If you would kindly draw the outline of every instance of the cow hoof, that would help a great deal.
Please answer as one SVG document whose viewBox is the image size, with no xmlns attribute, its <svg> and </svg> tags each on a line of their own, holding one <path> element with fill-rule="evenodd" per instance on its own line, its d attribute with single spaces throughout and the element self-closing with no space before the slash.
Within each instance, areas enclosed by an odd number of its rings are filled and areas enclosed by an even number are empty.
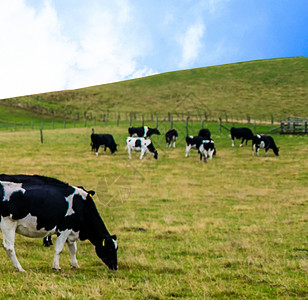
<svg viewBox="0 0 308 300">
<path fill-rule="evenodd" d="M 79 269 L 79 266 L 77 265 L 72 265 L 72 269 Z"/>
<path fill-rule="evenodd" d="M 17 273 L 18 272 L 25 273 L 27 272 L 22 268 L 20 269 L 16 268 Z"/>
<path fill-rule="evenodd" d="M 61 270 L 61 268 L 54 268 L 53 266 L 53 270 L 57 272 L 60 272 Z"/>
</svg>

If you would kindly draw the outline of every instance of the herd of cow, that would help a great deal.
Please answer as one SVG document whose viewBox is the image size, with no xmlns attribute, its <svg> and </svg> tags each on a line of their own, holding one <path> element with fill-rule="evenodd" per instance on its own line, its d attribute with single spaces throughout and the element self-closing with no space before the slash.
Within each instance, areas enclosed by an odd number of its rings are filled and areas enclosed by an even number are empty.
<svg viewBox="0 0 308 300">
<path fill-rule="evenodd" d="M 3 242 L 4 248 L 16 269 L 20 271 L 24 271 L 15 254 L 15 233 L 34 238 L 44 238 L 44 245 L 48 247 L 51 243 L 51 235 L 57 234 L 53 264 L 54 270 L 60 270 L 59 258 L 65 243 L 67 243 L 71 257 L 71 264 L 73 268 L 78 268 L 76 256 L 77 247 L 76 240 L 89 240 L 94 246 L 97 256 L 107 265 L 110 270 L 117 270 L 117 239 L 115 235 L 110 235 L 96 208 L 92 197 L 96 192 L 86 190 L 82 187 L 75 187 L 53 178 L 35 175 L 12 175 L 0 174 L 0 214 L 1 218 L 0 225 L 3 235 Z M 158 129 L 146 127 L 128 128 L 129 136 L 126 140 L 126 146 L 128 150 L 129 158 L 131 158 L 131 151 L 141 151 L 140 160 L 147 153 L 152 153 L 155 159 L 159 158 L 158 153 L 150 139 L 151 135 L 160 133 Z M 188 156 L 191 148 L 197 149 L 200 155 L 200 159 L 204 158 L 204 161 L 216 154 L 215 144 L 208 129 L 201 129 L 198 136 L 186 136 L 186 157 Z M 253 135 L 249 128 L 231 128 L 232 147 L 235 138 L 242 139 L 241 144 L 252 139 L 253 149 L 258 154 L 260 148 L 264 148 L 266 152 L 271 148 L 277 156 L 279 150 L 270 136 Z M 92 130 L 91 139 L 92 150 L 98 154 L 99 147 L 109 148 L 112 154 L 117 150 L 117 145 L 112 135 L 108 134 L 96 134 Z M 178 136 L 176 129 L 171 129 L 165 135 L 167 147 L 174 146 Z"/>
<path fill-rule="evenodd" d="M 161 135 L 157 128 L 151 128 L 147 126 L 142 127 L 130 127 L 128 130 L 129 136 L 126 140 L 126 147 L 128 151 L 128 155 L 131 160 L 131 151 L 141 151 L 140 158 L 141 160 L 146 153 L 152 153 L 154 158 L 158 160 L 158 153 L 150 139 L 153 134 Z M 240 148 L 245 143 L 252 139 L 253 156 L 255 152 L 259 155 L 259 149 L 264 147 L 266 154 L 270 148 L 278 156 L 279 149 L 277 147 L 272 137 L 268 136 L 254 135 L 249 128 L 238 128 L 232 127 L 230 131 L 231 135 L 232 145 L 234 148 L 234 139 L 241 139 Z M 216 154 L 216 150 L 214 142 L 211 138 L 211 133 L 209 129 L 200 129 L 198 136 L 186 136 L 186 148 L 185 157 L 188 157 L 191 148 L 197 149 L 200 156 L 200 160 L 204 159 L 205 163 L 208 157 L 210 160 Z M 92 129 L 91 140 L 92 151 L 95 151 L 97 156 L 100 147 L 104 147 L 104 151 L 108 147 L 113 154 L 117 149 L 117 145 L 112 135 L 108 134 L 95 134 Z M 175 149 L 175 144 L 178 137 L 178 132 L 174 129 L 170 129 L 165 133 L 166 147 L 170 147 L 172 143 Z"/>
</svg>

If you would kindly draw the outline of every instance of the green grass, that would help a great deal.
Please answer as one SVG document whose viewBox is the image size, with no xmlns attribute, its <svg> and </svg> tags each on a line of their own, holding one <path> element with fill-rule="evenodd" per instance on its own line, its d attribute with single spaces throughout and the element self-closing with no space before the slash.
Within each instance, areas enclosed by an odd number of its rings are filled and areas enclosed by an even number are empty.
<svg viewBox="0 0 308 300">
<path fill-rule="evenodd" d="M 308 84 L 308 57 L 294 57 L 254 61 L 166 73 L 144 78 L 102 85 L 81 89 L 26 96 L 1 101 L 7 105 L 17 106 L 43 114 L 63 117 L 64 115 L 76 118 L 77 113 L 82 117 L 91 114 L 99 119 L 106 112 L 120 112 L 124 113 L 135 112 L 146 114 L 156 114 L 166 116 L 168 112 L 175 116 L 183 113 L 193 115 L 203 116 L 206 112 L 209 118 L 215 119 L 228 113 L 229 117 L 247 119 L 247 113 L 254 119 L 261 120 L 265 119 L 270 120 L 272 114 L 275 120 L 282 120 L 292 115 L 306 117 L 308 113 L 307 106 Z"/>
<path fill-rule="evenodd" d="M 251 157 L 251 147 L 238 148 L 239 141 L 233 149 L 227 131 L 219 132 L 217 123 L 205 124 L 211 130 L 217 149 L 217 156 L 207 163 L 200 162 L 196 152 L 192 151 L 190 158 L 185 158 L 185 124 L 175 122 L 174 127 L 181 133 L 176 149 L 165 149 L 164 136 L 154 136 L 152 140 L 160 155 L 157 162 L 149 154 L 141 162 L 136 152 L 129 161 L 124 142 L 127 135 L 127 123 L 117 126 L 95 127 L 96 132 L 112 133 L 120 147 L 114 156 L 108 152 L 97 157 L 89 150 L 91 128 L 77 128 L 44 131 L 44 145 L 40 144 L 39 131 L 0 132 L 1 172 L 11 174 L 24 173 L 50 176 L 96 191 L 95 201 L 102 217 L 110 232 L 118 235 L 118 247 L 119 271 L 111 272 L 100 262 L 90 242 L 78 242 L 78 256 L 80 270 L 70 269 L 68 249 L 64 249 L 60 261 L 62 270 L 59 274 L 52 271 L 53 249 L 43 248 L 41 239 L 32 239 L 16 236 L 16 254 L 27 274 L 16 273 L 3 248 L 0 257 L 0 298 L 29 299 L 37 298 L 58 299 L 159 299 L 266 298 L 295 299 L 308 297 L 307 271 L 308 242 L 307 211 L 308 149 L 307 136 L 273 136 L 282 154 L 277 158 L 271 151 L 266 158 L 262 149 L 259 157 Z M 190 134 L 196 134 L 200 123 L 190 123 Z M 161 123 L 158 128 L 164 133 L 170 126 L 166 123 Z M 270 131 L 270 127 L 259 127 L 259 131 Z"/>
</svg>

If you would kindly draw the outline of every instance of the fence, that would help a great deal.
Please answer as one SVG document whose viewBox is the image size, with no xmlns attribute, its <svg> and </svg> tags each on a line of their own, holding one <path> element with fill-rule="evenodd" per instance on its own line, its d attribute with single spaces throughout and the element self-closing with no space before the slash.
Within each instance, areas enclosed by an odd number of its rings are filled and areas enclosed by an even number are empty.
<svg viewBox="0 0 308 300">
<path fill-rule="evenodd" d="M 289 117 L 288 120 L 280 122 L 280 134 L 308 134 L 308 119 L 297 117 Z"/>
<path fill-rule="evenodd" d="M 188 114 L 180 113 L 173 114 L 169 113 L 165 114 L 158 114 L 150 113 L 146 114 L 136 113 L 106 112 L 106 113 L 94 115 L 92 114 L 84 114 L 82 120 L 79 115 L 77 119 L 57 120 L 34 120 L 26 122 L 0 123 L 0 130 L 5 131 L 31 130 L 48 129 L 78 128 L 96 126 L 108 126 L 106 125 L 119 126 L 125 124 L 129 127 L 132 126 L 142 126 L 150 124 L 156 124 L 151 126 L 159 127 L 159 124 L 169 122 L 172 129 L 173 125 L 173 122 L 185 122 L 187 128 L 189 122 L 200 122 L 201 126 L 199 127 L 203 128 L 205 122 L 219 122 L 220 130 L 221 132 L 221 123 L 234 125 L 237 124 L 250 124 L 256 133 L 256 125 L 274 125 L 281 126 L 274 129 L 283 133 L 307 133 L 307 120 L 300 120 L 299 118 L 281 122 L 275 121 L 272 115 L 269 115 L 261 120 L 252 119 L 249 114 L 241 117 L 235 117 L 226 113 L 222 117 L 214 118 L 212 113 L 211 116 L 205 112 L 202 114 Z"/>
</svg>

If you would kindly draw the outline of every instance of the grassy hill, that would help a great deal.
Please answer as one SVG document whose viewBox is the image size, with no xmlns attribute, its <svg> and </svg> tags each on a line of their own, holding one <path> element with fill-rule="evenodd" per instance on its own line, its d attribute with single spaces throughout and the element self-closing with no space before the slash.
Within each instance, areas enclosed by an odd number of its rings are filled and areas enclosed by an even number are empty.
<svg viewBox="0 0 308 300">
<path fill-rule="evenodd" d="M 291 115 L 308 116 L 307 100 L 308 90 L 308 57 L 295 57 L 253 61 L 172 72 L 147 77 L 143 78 L 73 90 L 47 93 L 14 98 L 0 101 L 1 105 L 17 106 L 28 111 L 36 112 L 40 114 L 75 117 L 78 112 L 83 117 L 85 112 L 98 116 L 104 111 L 125 112 L 154 113 L 158 114 L 177 113 L 203 114 L 205 112 L 211 117 L 218 117 L 226 112 L 230 115 L 237 116 L 245 116 L 249 113 L 252 118 L 261 119 L 265 114 L 274 115 L 276 119 L 283 119 Z"/>
</svg>

